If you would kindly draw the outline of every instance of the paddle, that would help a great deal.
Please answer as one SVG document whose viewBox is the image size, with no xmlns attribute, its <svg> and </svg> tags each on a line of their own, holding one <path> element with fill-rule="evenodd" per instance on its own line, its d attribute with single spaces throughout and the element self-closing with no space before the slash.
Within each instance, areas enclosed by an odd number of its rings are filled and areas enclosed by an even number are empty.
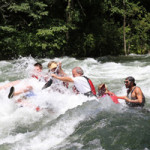
<svg viewBox="0 0 150 150">
<path fill-rule="evenodd" d="M 10 91 L 8 95 L 8 98 L 11 99 L 13 97 L 15 90 L 16 89 L 12 86 L 10 89 Z"/>
<path fill-rule="evenodd" d="M 53 82 L 52 78 L 51 77 L 50 80 L 43 86 L 42 90 L 46 88 L 50 87 Z"/>
<path fill-rule="evenodd" d="M 53 82 L 52 76 L 47 83 L 43 86 L 42 90 L 46 88 L 50 87 Z M 55 74 L 58 70 L 59 69 L 59 65 L 57 65 L 57 67 L 53 73 Z"/>
</svg>

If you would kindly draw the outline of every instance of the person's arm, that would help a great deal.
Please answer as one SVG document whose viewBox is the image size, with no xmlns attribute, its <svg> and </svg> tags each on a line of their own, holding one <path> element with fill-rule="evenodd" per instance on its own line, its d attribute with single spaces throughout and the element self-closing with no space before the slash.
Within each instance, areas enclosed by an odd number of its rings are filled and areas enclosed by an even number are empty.
<svg viewBox="0 0 150 150">
<path fill-rule="evenodd" d="M 107 90 L 105 93 L 111 96 L 116 95 L 114 93 Z"/>
<path fill-rule="evenodd" d="M 67 74 L 63 71 L 62 66 L 60 61 L 59 63 L 56 64 L 59 66 L 59 73 L 64 76 L 67 76 Z"/>
<path fill-rule="evenodd" d="M 117 96 L 118 99 L 125 99 L 127 97 L 125 96 Z"/>
<path fill-rule="evenodd" d="M 51 76 L 62 81 L 67 82 L 74 82 L 72 78 L 68 77 L 60 77 L 54 74 L 51 75 Z"/>
<path fill-rule="evenodd" d="M 138 99 L 132 100 L 126 97 L 125 99 L 127 102 L 136 103 L 142 103 L 142 99 L 143 97 L 142 92 L 140 88 L 136 87 L 135 91 L 135 95 L 137 98 Z"/>
</svg>

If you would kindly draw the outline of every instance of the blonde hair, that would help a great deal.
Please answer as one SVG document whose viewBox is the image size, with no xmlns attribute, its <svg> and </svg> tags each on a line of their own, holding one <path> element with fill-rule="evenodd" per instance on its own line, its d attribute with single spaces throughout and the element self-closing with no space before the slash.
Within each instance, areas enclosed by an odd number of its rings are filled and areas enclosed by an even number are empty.
<svg viewBox="0 0 150 150">
<path fill-rule="evenodd" d="M 55 61 L 50 61 L 47 66 L 49 69 L 53 63 L 56 64 L 58 63 Z"/>
</svg>

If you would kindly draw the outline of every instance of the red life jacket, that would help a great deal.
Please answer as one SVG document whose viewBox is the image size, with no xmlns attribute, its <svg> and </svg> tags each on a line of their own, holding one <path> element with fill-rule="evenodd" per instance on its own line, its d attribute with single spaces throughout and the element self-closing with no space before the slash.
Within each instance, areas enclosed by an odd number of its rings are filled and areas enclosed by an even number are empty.
<svg viewBox="0 0 150 150">
<path fill-rule="evenodd" d="M 117 96 L 113 93 L 107 93 L 111 98 L 114 103 L 118 104 L 119 102 Z"/>
<path fill-rule="evenodd" d="M 38 79 L 38 76 L 37 76 L 33 74 L 32 77 Z"/>
<path fill-rule="evenodd" d="M 96 95 L 96 91 L 94 86 L 92 82 L 88 77 L 84 76 L 82 76 L 86 79 L 87 79 L 88 82 L 90 86 L 91 90 L 91 92 L 94 94 L 92 95 Z"/>
<path fill-rule="evenodd" d="M 116 95 L 112 95 L 114 96 L 110 96 L 114 103 L 118 104 L 119 103 L 118 99 Z"/>
</svg>

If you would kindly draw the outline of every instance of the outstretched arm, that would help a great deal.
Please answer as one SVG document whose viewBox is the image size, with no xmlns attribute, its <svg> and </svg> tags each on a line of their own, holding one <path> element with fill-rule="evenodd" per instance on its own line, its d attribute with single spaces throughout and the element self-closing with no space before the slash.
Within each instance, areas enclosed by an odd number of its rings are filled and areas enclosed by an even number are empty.
<svg viewBox="0 0 150 150">
<path fill-rule="evenodd" d="M 126 96 L 119 96 L 118 99 L 123 99 L 128 102 L 135 103 L 142 103 L 142 99 L 143 97 L 141 89 L 138 87 L 136 87 L 135 91 L 135 95 L 137 99 L 133 100 L 130 99 Z"/>
<path fill-rule="evenodd" d="M 59 73 L 64 76 L 68 76 L 67 75 L 63 70 L 62 67 L 61 62 L 58 63 L 59 67 Z"/>
<path fill-rule="evenodd" d="M 127 97 L 125 96 L 117 96 L 118 99 L 125 99 Z"/>
<path fill-rule="evenodd" d="M 59 80 L 66 82 L 74 82 L 72 78 L 68 77 L 60 77 L 54 74 L 51 75 L 51 76 Z"/>
</svg>

